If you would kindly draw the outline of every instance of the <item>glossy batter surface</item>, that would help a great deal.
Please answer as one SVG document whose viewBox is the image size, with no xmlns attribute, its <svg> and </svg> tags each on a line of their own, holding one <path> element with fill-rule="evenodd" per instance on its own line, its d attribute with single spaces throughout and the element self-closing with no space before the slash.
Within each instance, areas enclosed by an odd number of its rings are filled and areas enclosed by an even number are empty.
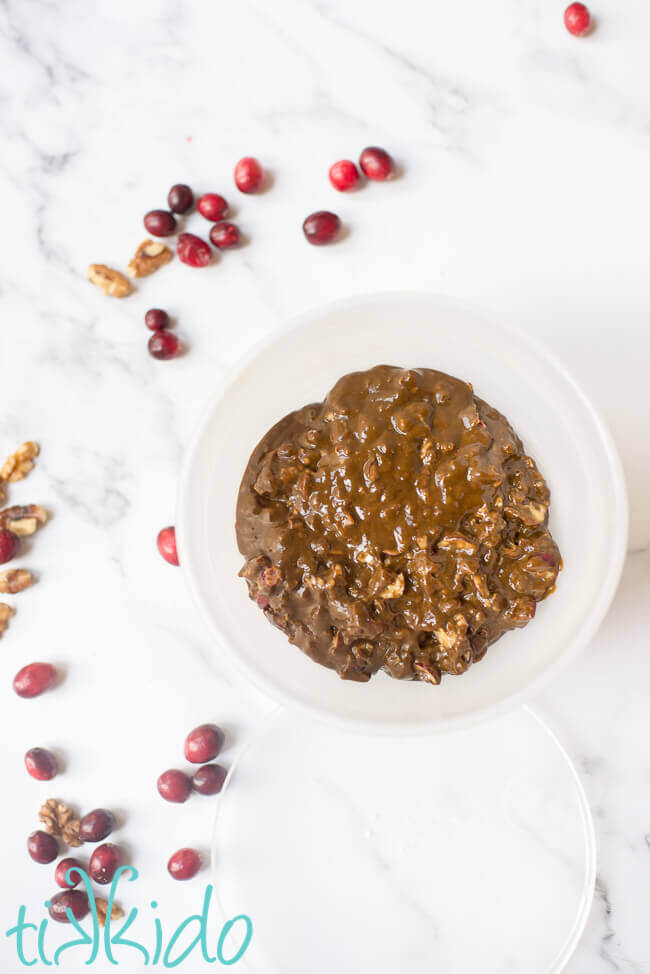
<svg viewBox="0 0 650 974">
<path fill-rule="evenodd" d="M 508 630 L 524 626 L 534 617 L 536 604 L 553 590 L 561 565 L 560 553 L 548 530 L 549 489 L 505 417 L 473 394 L 472 385 L 438 371 L 379 366 L 340 378 L 323 403 L 309 405 L 286 416 L 269 431 L 253 452 L 242 480 L 237 507 L 237 540 L 246 561 L 241 571 L 251 595 L 265 615 L 310 657 L 348 679 L 364 681 L 381 668 L 396 678 L 439 683 L 443 672 L 458 674 L 485 656 L 488 646 Z"/>
</svg>

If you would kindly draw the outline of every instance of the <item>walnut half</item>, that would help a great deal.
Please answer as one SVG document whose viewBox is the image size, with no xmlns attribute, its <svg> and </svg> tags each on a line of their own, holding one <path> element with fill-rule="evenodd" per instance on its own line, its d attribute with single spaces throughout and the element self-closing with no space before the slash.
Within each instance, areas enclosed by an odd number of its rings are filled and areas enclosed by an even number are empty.
<svg viewBox="0 0 650 974">
<path fill-rule="evenodd" d="M 100 288 L 104 294 L 118 298 L 122 298 L 127 296 L 131 293 L 132 289 L 130 282 L 122 273 L 103 264 L 90 264 L 88 268 L 87 275 L 89 281 Z"/>
<path fill-rule="evenodd" d="M 83 840 L 79 837 L 80 820 L 69 807 L 56 799 L 47 799 L 39 812 L 39 819 L 44 823 L 46 831 L 55 837 L 60 837 L 64 843 L 71 847 L 78 847 L 83 844 Z"/>
<path fill-rule="evenodd" d="M 34 534 L 39 525 L 45 524 L 47 517 L 47 512 L 40 505 L 16 505 L 0 511 L 0 528 L 9 530 L 20 537 Z"/>
<path fill-rule="evenodd" d="M 15 594 L 24 590 L 32 585 L 34 581 L 32 574 L 26 569 L 11 569 L 0 573 L 0 593 L 5 594 Z"/>
<path fill-rule="evenodd" d="M 134 256 L 127 266 L 127 274 L 133 278 L 141 278 L 149 275 L 172 260 L 173 255 L 171 250 L 164 244 L 158 241 L 147 239 L 138 246 Z"/>
<path fill-rule="evenodd" d="M 7 459 L 0 469 L 0 480 L 8 482 L 15 482 L 23 479 L 34 468 L 34 459 L 40 452 L 38 444 L 31 441 L 27 441 L 12 454 Z"/>
</svg>

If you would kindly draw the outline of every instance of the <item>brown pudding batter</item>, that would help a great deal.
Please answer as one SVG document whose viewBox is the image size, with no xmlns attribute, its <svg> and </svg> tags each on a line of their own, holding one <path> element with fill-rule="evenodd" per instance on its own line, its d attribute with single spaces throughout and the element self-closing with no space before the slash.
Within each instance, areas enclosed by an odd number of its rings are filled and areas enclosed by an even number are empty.
<svg viewBox="0 0 650 974">
<path fill-rule="evenodd" d="M 560 553 L 547 528 L 550 495 L 545 481 L 505 417 L 473 394 L 472 385 L 432 369 L 402 369 L 385 365 L 341 377 L 324 401 L 290 413 L 273 427 L 254 450 L 243 477 L 238 498 L 236 528 L 239 548 L 246 560 L 240 574 L 246 579 L 250 595 L 267 617 L 312 659 L 337 671 L 342 678 L 365 681 L 381 667 L 393 677 L 439 683 L 442 673 L 460 674 L 484 656 L 489 646 L 508 630 L 525 626 L 534 616 L 537 602 L 552 593 L 562 564 Z"/>
</svg>

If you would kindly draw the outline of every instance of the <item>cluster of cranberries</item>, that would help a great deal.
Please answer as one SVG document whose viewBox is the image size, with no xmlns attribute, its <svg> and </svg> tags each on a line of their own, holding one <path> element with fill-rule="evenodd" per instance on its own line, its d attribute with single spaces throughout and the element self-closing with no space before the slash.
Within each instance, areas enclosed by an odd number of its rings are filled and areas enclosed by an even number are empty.
<svg viewBox="0 0 650 974">
<path fill-rule="evenodd" d="M 375 146 L 364 148 L 359 159 L 359 169 L 353 161 L 345 159 L 336 162 L 329 168 L 329 178 L 333 187 L 340 192 L 347 192 L 358 189 L 362 184 L 362 173 L 369 181 L 386 181 L 395 175 L 394 161 L 386 150 Z M 321 210 L 311 214 L 303 221 L 303 233 L 310 244 L 320 246 L 333 242 L 338 238 L 342 225 L 339 217 L 334 212 Z"/>
<path fill-rule="evenodd" d="M 114 815 L 108 810 L 100 808 L 87 813 L 80 821 L 79 837 L 85 843 L 101 843 L 93 852 L 86 867 L 77 858 L 65 857 L 58 862 L 54 875 L 55 882 L 63 891 L 50 898 L 48 907 L 50 915 L 56 922 L 70 922 L 66 911 L 69 909 L 74 917 L 79 920 L 86 916 L 90 908 L 86 891 L 74 889 L 83 881 L 80 870 L 84 869 L 92 881 L 99 885 L 109 885 L 124 860 L 120 848 L 112 843 L 103 841 L 113 832 L 116 824 Z M 59 851 L 57 839 L 45 831 L 39 830 L 31 833 L 27 841 L 28 854 L 36 863 L 51 864 L 58 856 Z"/>
<path fill-rule="evenodd" d="M 196 208 L 200 215 L 213 224 L 209 232 L 209 239 L 214 247 L 221 251 L 237 247 L 241 241 L 241 235 L 238 225 L 224 218 L 228 215 L 228 203 L 222 195 L 210 191 L 201 196 L 196 203 Z M 149 211 L 144 218 L 145 229 L 154 236 L 165 237 L 173 235 L 178 229 L 177 216 L 189 214 L 196 201 L 192 190 L 187 184 L 174 184 L 168 194 L 169 211 L 160 209 Z M 148 342 L 149 353 L 156 359 L 165 360 L 176 357 L 182 348 L 178 338 L 167 330 L 170 323 L 167 311 L 155 308 L 145 314 L 145 324 L 153 333 Z M 211 263 L 213 251 L 207 241 L 192 233 L 183 232 L 178 235 L 176 252 L 180 261 L 195 268 L 204 267 Z M 264 170 L 255 158 L 247 157 L 240 160 L 235 167 L 234 177 L 237 188 L 243 193 L 253 193 L 261 189 L 264 182 Z"/>
<path fill-rule="evenodd" d="M 225 219 L 228 211 L 228 203 L 222 195 L 210 192 L 201 196 L 196 203 L 197 211 L 213 225 L 209 233 L 209 237 L 213 245 L 220 250 L 229 249 L 238 245 L 240 241 L 240 232 L 238 226 Z M 144 216 L 145 229 L 154 236 L 165 237 L 177 232 L 177 215 L 187 215 L 191 210 L 195 201 L 193 190 L 186 184 L 174 184 L 168 194 L 168 210 L 152 210 Z M 177 242 L 177 255 L 182 262 L 193 267 L 206 267 L 212 259 L 212 252 L 208 243 L 196 234 L 180 233 Z M 238 162 L 234 172 L 235 184 L 244 193 L 257 192 L 264 183 L 264 171 L 256 159 L 246 157 Z"/>
<path fill-rule="evenodd" d="M 82 919 L 89 911 L 88 897 L 85 892 L 74 889 L 81 881 L 81 876 L 76 870 L 83 868 L 78 860 L 70 857 L 60 860 L 55 871 L 55 882 L 65 891 L 52 897 L 49 903 L 50 917 L 59 922 L 69 922 L 66 910 L 70 909 L 75 918 Z M 55 685 L 58 675 L 57 670 L 51 663 L 35 662 L 22 668 L 15 677 L 13 683 L 15 692 L 20 696 L 28 699 L 38 696 Z M 93 881 L 101 885 L 110 883 L 123 860 L 119 848 L 111 843 L 104 843 L 96 848 L 90 858 L 87 869 L 88 874 Z M 80 820 L 79 837 L 84 842 L 98 843 L 106 838 L 115 829 L 115 818 L 109 810 L 95 808 Z M 57 759 L 52 752 L 42 747 L 34 747 L 27 751 L 24 758 L 25 767 L 30 776 L 40 781 L 51 781 L 58 773 Z M 49 864 L 57 858 L 59 851 L 57 839 L 52 835 L 42 830 L 37 830 L 28 835 L 27 846 L 29 855 L 36 863 Z"/>
<path fill-rule="evenodd" d="M 181 345 L 177 336 L 167 330 L 171 324 L 169 314 L 163 309 L 154 308 L 148 310 L 145 315 L 145 325 L 153 332 L 148 343 L 148 349 L 152 357 L 161 360 L 165 360 L 175 357 L 181 349 Z"/>
<path fill-rule="evenodd" d="M 195 728 L 187 735 L 184 746 L 184 756 L 189 763 L 201 765 L 190 778 L 189 774 L 177 769 L 170 769 L 162 773 L 157 780 L 158 791 L 162 798 L 169 802 L 178 804 L 186 802 L 193 791 L 203 795 L 215 795 L 221 791 L 227 774 L 226 769 L 218 764 L 210 763 L 221 752 L 224 741 L 223 731 L 214 724 L 204 724 Z M 201 856 L 194 850 L 186 848 L 175 853 L 169 860 L 168 871 L 173 878 L 181 880 L 190 879 L 199 871 L 201 864 Z"/>
<path fill-rule="evenodd" d="M 329 177 L 333 187 L 342 192 L 356 189 L 361 185 L 362 174 L 370 181 L 385 181 L 394 175 L 395 167 L 391 156 L 382 148 L 373 146 L 363 149 L 359 159 L 359 168 L 351 160 L 341 160 L 330 166 Z M 197 212 L 212 224 L 209 234 L 210 243 L 218 250 L 226 250 L 238 246 L 241 241 L 241 234 L 237 225 L 224 218 L 228 215 L 228 203 L 222 195 L 208 191 L 196 201 Z M 175 184 L 168 192 L 168 210 L 154 209 L 144 215 L 144 226 L 149 233 L 157 237 L 169 237 L 179 230 L 177 217 L 188 214 L 196 203 L 191 187 L 185 184 Z M 148 342 L 149 353 L 156 359 L 165 360 L 176 357 L 181 350 L 181 344 L 176 336 L 168 330 L 170 322 L 168 313 L 164 309 L 152 308 L 145 314 L 145 324 L 153 333 Z M 307 216 L 302 227 L 305 238 L 311 244 L 319 246 L 333 242 L 340 235 L 342 224 L 338 215 L 321 209 Z M 213 252 L 208 242 L 195 234 L 181 231 L 178 236 L 176 251 L 180 261 L 192 267 L 201 268 L 211 263 Z M 252 157 L 244 157 L 235 165 L 234 176 L 235 185 L 242 193 L 249 194 L 259 192 L 264 187 L 265 173 L 259 161 Z"/>
</svg>

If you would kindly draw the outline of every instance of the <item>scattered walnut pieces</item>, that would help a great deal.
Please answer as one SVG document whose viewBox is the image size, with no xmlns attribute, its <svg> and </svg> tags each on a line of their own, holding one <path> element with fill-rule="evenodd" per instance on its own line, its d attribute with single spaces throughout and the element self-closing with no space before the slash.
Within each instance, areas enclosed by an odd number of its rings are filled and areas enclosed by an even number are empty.
<svg viewBox="0 0 650 974">
<path fill-rule="evenodd" d="M 0 593 L 5 594 L 14 594 L 23 591 L 34 583 L 34 577 L 27 569 L 11 569 L 0 573 Z"/>
<path fill-rule="evenodd" d="M 88 280 L 95 285 L 101 288 L 104 294 L 118 298 L 122 298 L 127 296 L 132 292 L 132 287 L 127 277 L 120 272 L 105 265 L 101 264 L 90 264 L 87 273 Z"/>
<path fill-rule="evenodd" d="M 14 612 L 13 608 L 7 604 L 0 602 L 0 638 L 9 625 L 9 621 Z"/>
<path fill-rule="evenodd" d="M 0 511 L 0 528 L 9 530 L 20 537 L 33 535 L 39 526 L 45 524 L 47 520 L 47 512 L 40 505 L 15 505 Z"/>
<path fill-rule="evenodd" d="M 101 927 L 105 927 L 108 911 L 108 901 L 101 897 L 95 896 L 95 902 L 98 921 Z M 110 917 L 111 921 L 118 920 L 124 916 L 124 911 L 120 906 L 113 902 Z"/>
<path fill-rule="evenodd" d="M 69 847 L 79 847 L 83 841 L 79 836 L 80 820 L 69 807 L 56 799 L 48 799 L 39 811 L 39 819 L 44 823 L 46 831 L 56 837 L 60 837 Z"/>
<path fill-rule="evenodd" d="M 173 256 L 172 252 L 163 242 L 147 239 L 138 246 L 134 256 L 127 266 L 128 277 L 137 278 L 148 276 L 169 262 Z"/>
<path fill-rule="evenodd" d="M 41 450 L 36 442 L 27 441 L 17 450 L 11 455 L 7 459 L 0 469 L 0 480 L 8 482 L 15 482 L 23 479 L 34 468 L 34 460 Z"/>
</svg>

